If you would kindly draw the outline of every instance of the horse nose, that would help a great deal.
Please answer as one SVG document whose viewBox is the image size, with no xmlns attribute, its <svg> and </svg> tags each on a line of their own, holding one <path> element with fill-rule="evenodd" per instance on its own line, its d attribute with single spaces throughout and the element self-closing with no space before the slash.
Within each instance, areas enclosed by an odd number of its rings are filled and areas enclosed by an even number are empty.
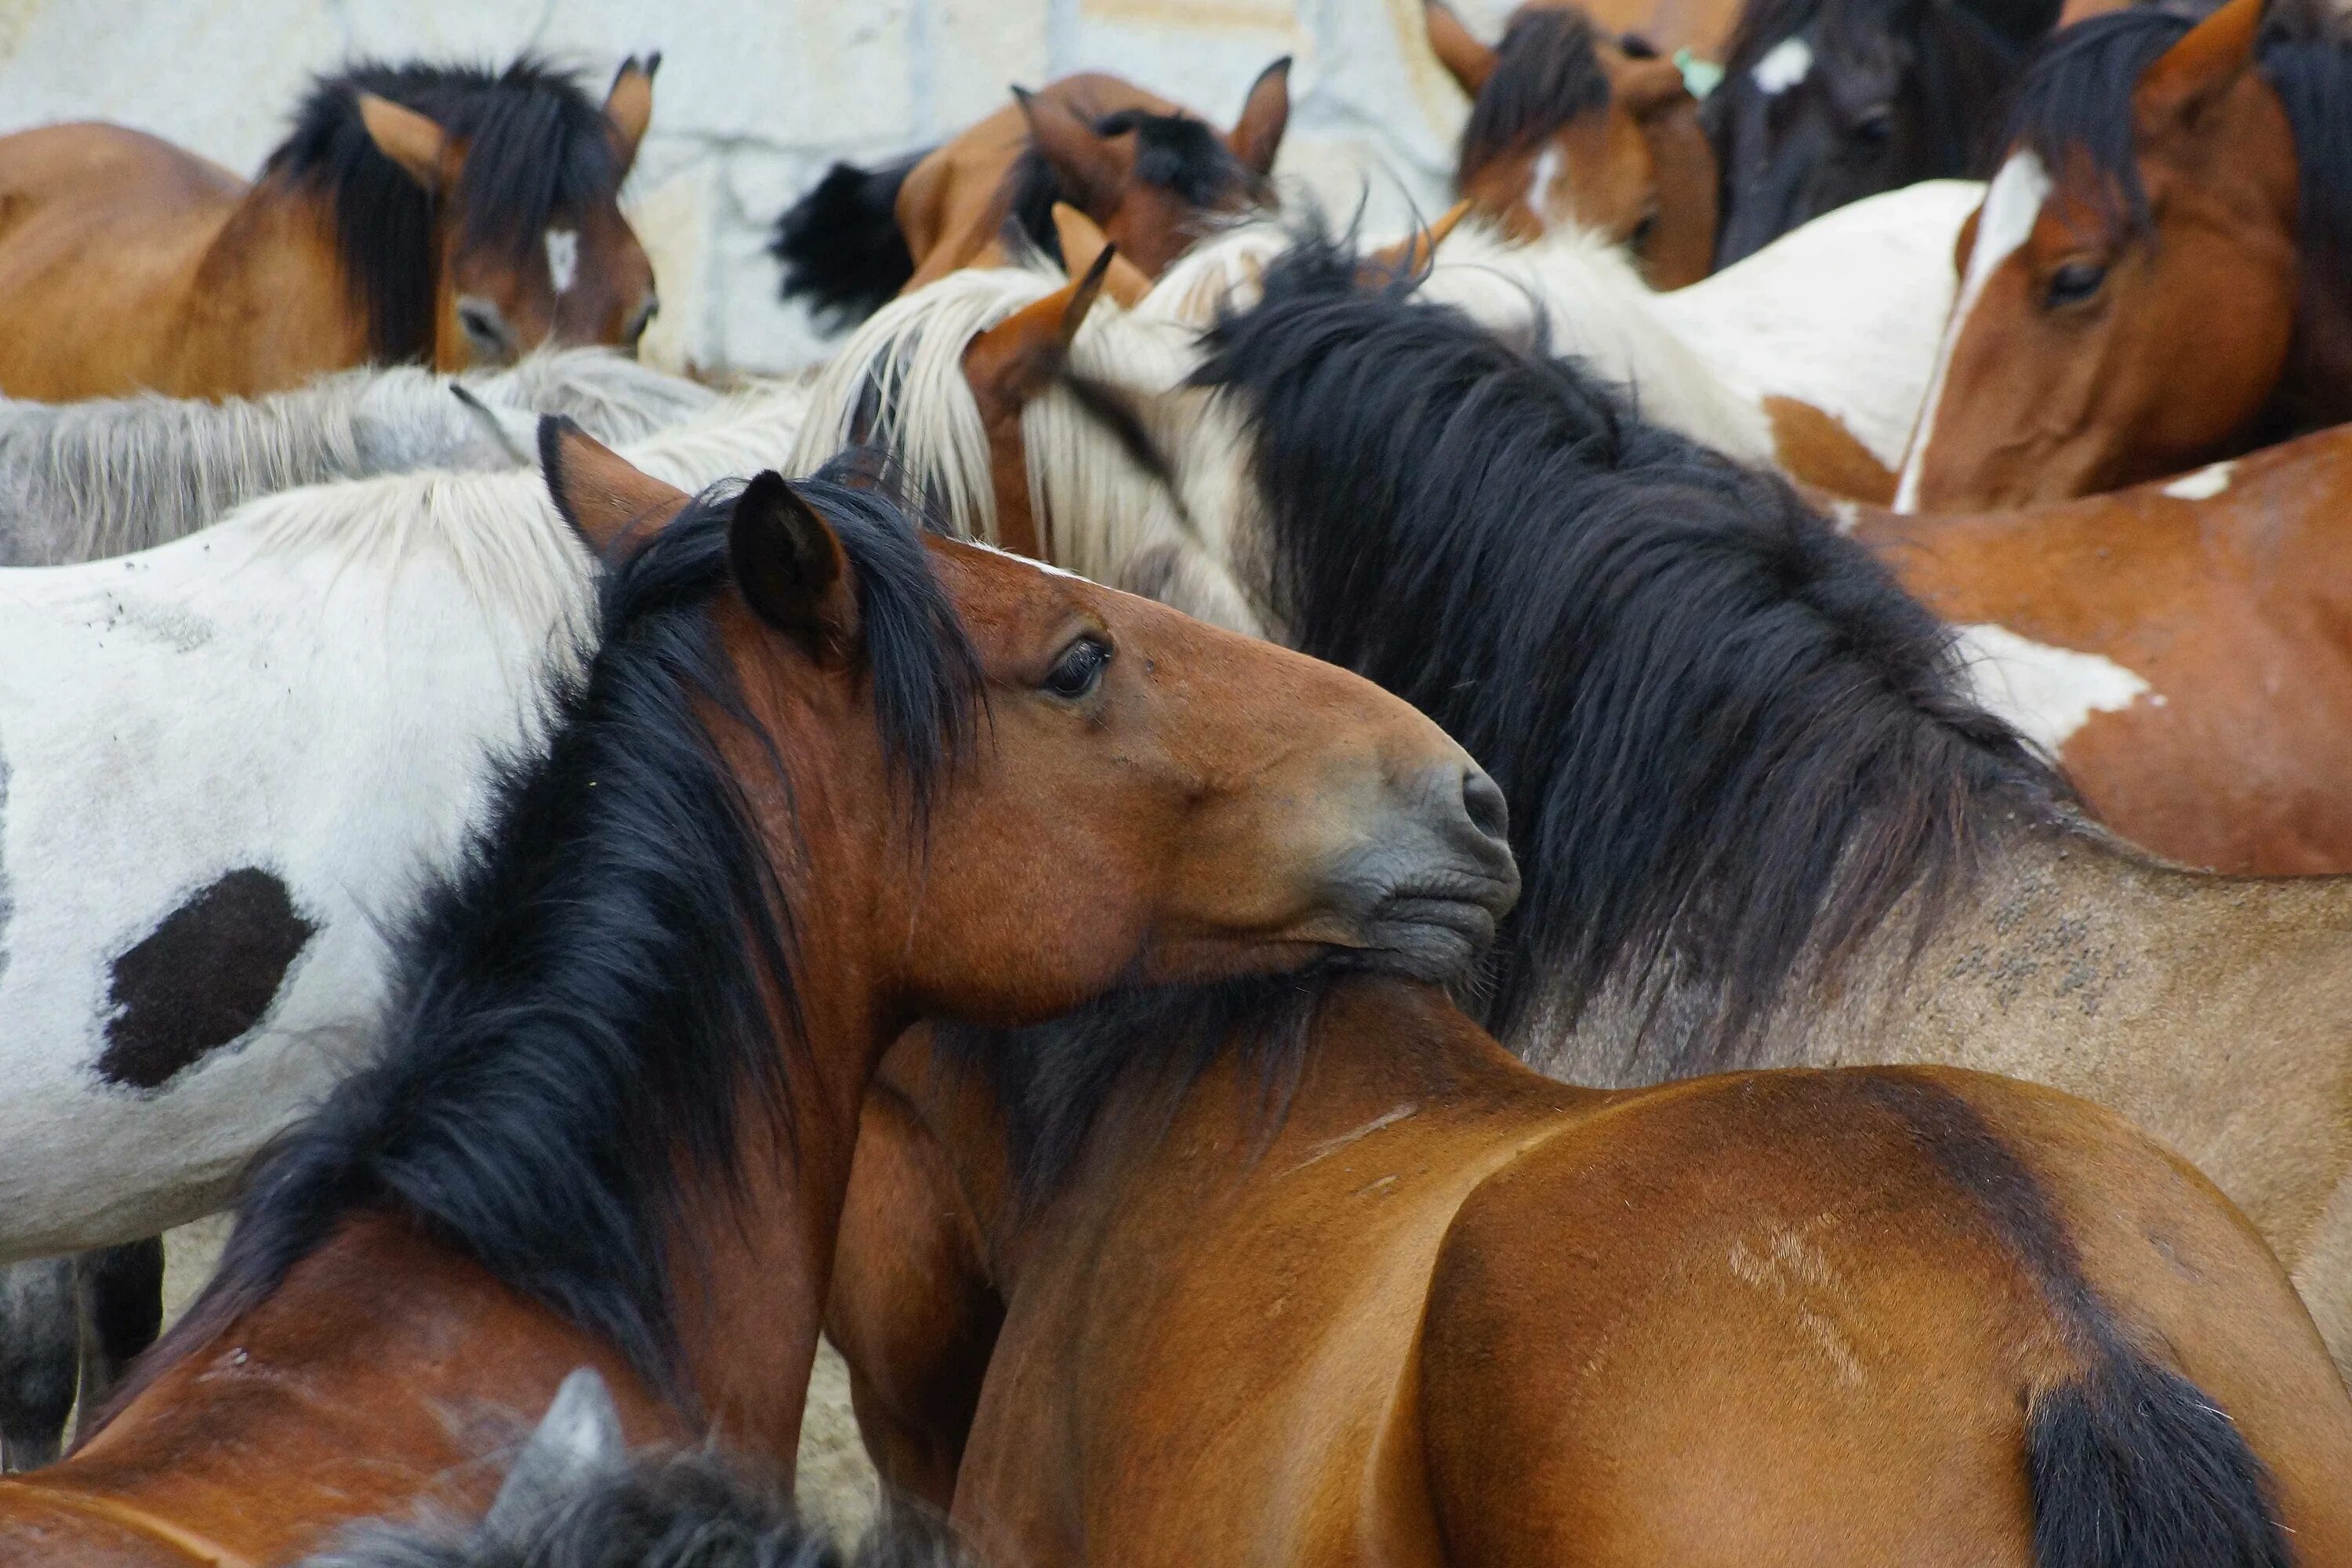
<svg viewBox="0 0 2352 1568">
<path fill-rule="evenodd" d="M 1463 771 L 1462 797 L 1465 812 L 1473 827 L 1508 853 L 1508 804 L 1501 789 L 1484 770 L 1472 763 Z"/>
</svg>

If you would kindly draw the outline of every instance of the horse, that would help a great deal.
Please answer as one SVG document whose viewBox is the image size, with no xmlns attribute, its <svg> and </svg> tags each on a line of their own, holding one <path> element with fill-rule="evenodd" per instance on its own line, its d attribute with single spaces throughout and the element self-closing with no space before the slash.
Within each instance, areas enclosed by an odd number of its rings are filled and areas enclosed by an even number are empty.
<svg viewBox="0 0 2352 1568">
<path fill-rule="evenodd" d="M 541 343 L 635 345 L 656 307 L 650 264 L 614 202 L 650 118 L 655 59 L 622 65 L 601 112 L 572 79 L 526 57 L 499 72 L 473 68 L 366 64 L 317 80 L 255 183 L 140 132 L 99 122 L 55 125 L 0 138 L 0 295 L 12 305 L 0 338 L 0 393 L 54 401 L 151 391 L 175 396 L 257 395 L 360 363 L 422 363 L 446 372 L 505 364 Z"/>
<path fill-rule="evenodd" d="M 550 493 L 585 545 L 605 559 L 591 645 L 558 691 L 548 746 L 499 768 L 483 831 L 410 922 L 383 1047 L 255 1169 L 219 1273 L 66 1461 L 0 1485 L 0 1546 L 55 1554 L 61 1545 L 149 1563 L 276 1562 L 359 1517 L 427 1507 L 478 1511 L 502 1411 L 539 1410 L 578 1365 L 606 1378 L 634 1442 L 708 1431 L 789 1476 L 864 1087 L 888 1042 L 922 1016 L 1013 1024 L 1048 1018 L 1121 984 L 1206 982 L 1330 962 L 1444 980 L 1469 965 L 1517 891 L 1495 787 L 1433 723 L 1358 678 L 994 552 L 919 535 L 854 455 L 811 480 L 760 476 L 689 499 L 551 421 L 541 435 Z"/>
<path fill-rule="evenodd" d="M 1360 258 L 1312 238 L 1267 268 L 1258 302 L 1201 336 L 1097 310 L 1050 385 L 1019 417 L 1021 475 L 1051 559 L 1178 599 L 1201 590 L 1261 632 L 1362 673 L 1428 710 L 1503 782 L 1529 892 L 1508 929 L 1485 1021 L 1511 1050 L 1570 1082 L 1627 1086 L 1746 1067 L 1924 1061 L 2043 1082 L 2124 1114 L 2210 1173 L 2287 1263 L 2338 1360 L 2352 1365 L 2352 1142 L 2341 1108 L 2352 1086 L 2352 881 L 2218 878 L 2156 862 L 2082 819 L 2064 784 L 2020 740 L 1943 702 L 1952 636 L 1871 557 L 1773 477 L 1721 459 L 1635 417 L 1614 392 L 1536 346 L 1504 341 L 1446 308 L 1366 292 Z M 991 490 L 988 443 L 938 440 L 961 419 L 910 406 L 887 426 L 918 483 L 943 494 L 936 471 L 977 463 L 964 489 Z"/>
<path fill-rule="evenodd" d="M 1440 0 L 1423 0 L 1432 49 L 1473 103 L 1459 150 L 1454 185 L 1475 212 L 1515 239 L 1529 239 L 1559 224 L 1573 224 L 1630 248 L 1653 288 L 1677 289 L 1706 276 L 1714 263 L 1717 170 L 1694 98 L 1679 68 L 1636 37 L 1603 38 L 1585 12 L 1572 5 L 1526 4 L 1514 13 L 1498 45 L 1485 44 Z"/>
<path fill-rule="evenodd" d="M 1947 1069 L 1864 1068 L 1735 1074 L 1626 1092 L 1558 1085 L 1514 1059 L 1431 987 L 1350 976 L 1253 994 L 1128 999 L 1025 1033 L 944 1030 L 895 1046 L 865 1110 L 826 1323 L 850 1365 L 859 1422 L 885 1479 L 949 1515 L 979 1560 L 1063 1568 L 1090 1562 L 1532 1563 L 2006 1562 L 2263 1565 L 2339 1561 L 2352 1547 L 2352 1402 L 2280 1266 L 2210 1184 L 2111 1113 L 2023 1083 Z"/>
<path fill-rule="evenodd" d="M 2352 170 L 2339 130 L 2352 83 L 2352 48 L 2333 19 L 2304 25 L 2284 9 L 2266 27 L 2262 0 L 2232 0 L 2199 23 L 2168 10 L 2137 8 L 2089 20 L 2057 38 L 2026 79 L 2006 140 L 2007 153 L 1973 229 L 1933 389 L 1902 471 L 1897 510 L 1979 510 L 2063 500 L 2190 469 L 2352 417 L 2352 301 L 2340 260 L 2352 228 Z"/>
<path fill-rule="evenodd" d="M 1721 173 L 1717 266 L 1736 262 L 1802 223 L 1861 197 L 1922 180 L 1974 174 L 2024 60 L 2059 19 L 2059 0 L 1748 0 L 1727 47 L 1723 81 L 1706 100 L 1704 115 Z"/>
<path fill-rule="evenodd" d="M 1835 509 L 1927 605 L 1958 626 L 1980 694 L 2059 762 L 2093 813 L 2127 839 L 2171 860 L 2243 875 L 2352 873 L 2352 670 L 2337 633 L 2337 608 L 2352 592 L 2352 565 L 2339 525 L 2352 484 L 2352 429 L 2319 432 L 2172 481 L 2002 512 L 1903 515 L 1857 508 Z"/>
<path fill-rule="evenodd" d="M 963 267 L 1002 263 L 1009 243 L 1059 257 L 1050 208 L 1063 201 L 1088 214 L 1147 276 L 1156 276 L 1215 219 L 1272 204 L 1271 172 L 1288 118 L 1287 56 L 1270 64 L 1252 84 L 1234 130 L 1222 133 L 1187 110 L 1107 73 L 1084 73 L 1059 79 L 983 119 L 943 145 L 872 170 L 840 162 L 777 220 L 769 250 L 782 268 L 782 299 L 805 301 L 821 322 L 854 326 L 892 299 Z"/>
<path fill-rule="evenodd" d="M 536 352 L 511 368 L 461 383 L 407 366 L 337 373 L 300 388 L 250 399 L 166 399 L 152 394 L 58 405 L 0 400 L 0 566 L 55 565 L 136 552 L 208 526 L 245 501 L 273 491 L 333 480 L 427 468 L 473 472 L 514 467 L 527 459 L 538 414 L 566 414 L 604 442 L 640 440 L 710 407 L 719 395 L 605 350 Z"/>
</svg>

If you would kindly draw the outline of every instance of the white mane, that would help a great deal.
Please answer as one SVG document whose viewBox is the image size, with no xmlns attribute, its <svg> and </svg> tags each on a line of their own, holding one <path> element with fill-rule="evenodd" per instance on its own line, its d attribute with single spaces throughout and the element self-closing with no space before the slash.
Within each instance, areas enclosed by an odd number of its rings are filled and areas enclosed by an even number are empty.
<svg viewBox="0 0 2352 1568">
<path fill-rule="evenodd" d="M 207 526 L 245 500 L 294 487 L 424 468 L 478 470 L 510 468 L 531 456 L 530 413 L 568 413 L 601 440 L 635 439 L 714 402 L 714 393 L 604 351 L 574 350 L 534 354 L 509 371 L 466 382 L 479 402 L 471 408 L 451 395 L 451 380 L 416 367 L 353 370 L 258 399 L 171 399 L 153 395 L 56 405 L 0 400 L 0 565 L 45 565 L 102 558 L 150 548 Z"/>
</svg>

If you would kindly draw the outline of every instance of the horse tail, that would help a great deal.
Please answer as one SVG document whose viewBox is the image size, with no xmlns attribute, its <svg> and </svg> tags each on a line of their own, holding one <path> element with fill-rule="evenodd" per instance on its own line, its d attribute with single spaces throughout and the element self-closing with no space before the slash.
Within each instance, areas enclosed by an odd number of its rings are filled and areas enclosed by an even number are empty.
<svg viewBox="0 0 2352 1568">
<path fill-rule="evenodd" d="M 2109 1342 L 2083 1374 L 2047 1387 L 2031 1402 L 2027 1436 L 2029 1478 L 2034 1513 L 2034 1561 L 2039 1568 L 2290 1568 L 2294 1561 L 2271 1504 L 2268 1472 L 2227 1415 L 2186 1378 L 2152 1363 L 2129 1347 Z"/>
<path fill-rule="evenodd" d="M 780 295 L 786 300 L 805 300 L 815 317 L 838 328 L 856 323 L 895 297 L 914 274 L 914 261 L 897 219 L 896 202 L 907 176 L 926 153 L 919 153 L 877 169 L 865 169 L 836 162 L 819 183 L 778 218 L 768 250 L 784 268 Z"/>
</svg>

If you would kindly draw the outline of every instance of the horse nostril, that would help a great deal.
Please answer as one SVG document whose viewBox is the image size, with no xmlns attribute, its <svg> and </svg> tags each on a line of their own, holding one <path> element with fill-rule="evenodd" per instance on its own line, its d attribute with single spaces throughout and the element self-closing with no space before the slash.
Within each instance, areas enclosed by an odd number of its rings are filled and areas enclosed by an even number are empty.
<svg viewBox="0 0 2352 1568">
<path fill-rule="evenodd" d="M 1508 812 L 1507 800 L 1499 787 L 1484 771 L 1473 768 L 1465 771 L 1463 785 L 1463 799 L 1465 811 L 1474 826 L 1487 837 L 1499 842 L 1507 843 Z"/>
</svg>

